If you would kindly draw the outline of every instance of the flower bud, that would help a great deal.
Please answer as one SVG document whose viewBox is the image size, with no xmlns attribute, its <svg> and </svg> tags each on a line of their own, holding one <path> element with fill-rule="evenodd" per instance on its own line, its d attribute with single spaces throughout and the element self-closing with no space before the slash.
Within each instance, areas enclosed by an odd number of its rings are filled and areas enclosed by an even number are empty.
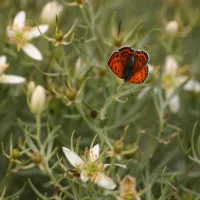
<svg viewBox="0 0 200 200">
<path fill-rule="evenodd" d="M 119 36 L 114 36 L 113 41 L 113 45 L 118 48 L 120 48 L 122 46 L 123 42 L 123 38 Z"/>
<path fill-rule="evenodd" d="M 56 42 L 63 42 L 64 40 L 64 32 L 62 30 L 58 29 L 58 31 L 57 29 L 54 35 L 54 39 L 55 37 Z"/>
<path fill-rule="evenodd" d="M 43 23 L 47 23 L 50 24 L 54 22 L 55 22 L 56 16 L 57 15 L 63 10 L 63 6 L 56 1 L 52 1 L 47 3 L 46 3 L 43 8 L 41 14 L 41 20 Z"/>
<path fill-rule="evenodd" d="M 86 67 L 86 62 L 84 61 L 80 58 L 78 58 L 75 64 L 75 69 L 74 67 L 75 71 L 74 70 L 76 79 L 81 81 L 83 80 L 86 73 L 87 72 Z"/>
<path fill-rule="evenodd" d="M 31 103 L 30 104 L 32 113 L 36 114 L 40 114 L 43 110 L 45 106 L 46 101 L 46 97 L 45 90 L 42 86 L 38 85 L 33 92 L 31 99 Z"/>
<path fill-rule="evenodd" d="M 42 156 L 41 156 L 40 152 L 33 152 L 32 156 L 31 154 L 31 159 L 33 163 L 38 164 L 40 164 L 42 160 Z"/>
<path fill-rule="evenodd" d="M 35 82 L 34 81 L 30 81 L 28 85 L 28 93 L 30 96 L 33 92 L 36 86 L 35 87 Z"/>
<path fill-rule="evenodd" d="M 67 88 L 66 90 L 66 94 L 67 98 L 71 101 L 74 101 L 76 97 L 77 91 L 73 88 Z"/>
<path fill-rule="evenodd" d="M 177 34 L 179 30 L 179 25 L 177 21 L 173 20 L 173 21 L 168 22 L 165 28 L 167 34 L 171 36 L 173 36 L 177 35 Z"/>
<path fill-rule="evenodd" d="M 114 146 L 114 152 L 119 153 L 121 153 L 122 152 L 124 148 L 124 144 L 122 140 L 118 140 L 114 143 L 113 148 Z"/>
<path fill-rule="evenodd" d="M 15 159 L 19 158 L 20 157 L 20 153 L 18 149 L 13 149 L 12 154 L 12 158 Z"/>
</svg>

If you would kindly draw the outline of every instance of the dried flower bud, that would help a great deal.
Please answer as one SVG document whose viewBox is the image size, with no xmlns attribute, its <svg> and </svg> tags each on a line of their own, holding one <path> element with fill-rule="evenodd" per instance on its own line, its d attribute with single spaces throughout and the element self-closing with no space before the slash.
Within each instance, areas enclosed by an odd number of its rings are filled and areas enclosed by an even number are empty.
<svg viewBox="0 0 200 200">
<path fill-rule="evenodd" d="M 138 194 L 136 190 L 136 179 L 130 176 L 127 176 L 121 181 L 120 186 L 120 196 L 124 198 L 123 199 L 131 200 L 135 199 L 133 200 L 140 200 L 140 196 Z"/>
<path fill-rule="evenodd" d="M 76 0 L 76 3 L 80 6 L 82 6 L 84 2 L 84 0 Z"/>
<path fill-rule="evenodd" d="M 172 36 L 178 35 L 177 34 L 179 30 L 179 25 L 177 21 L 173 20 L 173 21 L 168 22 L 165 28 L 167 34 L 171 35 Z"/>
<path fill-rule="evenodd" d="M 36 114 L 40 114 L 43 110 L 45 106 L 46 101 L 46 97 L 45 90 L 42 86 L 38 85 L 33 92 L 31 99 L 31 105 L 30 103 L 32 113 Z"/>
</svg>

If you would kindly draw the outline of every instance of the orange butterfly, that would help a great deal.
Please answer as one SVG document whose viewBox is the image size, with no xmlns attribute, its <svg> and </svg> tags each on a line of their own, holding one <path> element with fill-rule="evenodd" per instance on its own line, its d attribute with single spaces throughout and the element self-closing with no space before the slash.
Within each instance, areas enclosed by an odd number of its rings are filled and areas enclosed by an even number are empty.
<svg viewBox="0 0 200 200">
<path fill-rule="evenodd" d="M 122 47 L 117 51 L 111 54 L 111 55 L 108 61 L 108 64 L 111 69 L 119 78 L 124 79 L 124 82 L 134 83 L 138 84 L 144 82 L 148 76 L 148 66 L 149 56 L 147 52 L 143 50 L 134 50 L 130 47 Z"/>
</svg>

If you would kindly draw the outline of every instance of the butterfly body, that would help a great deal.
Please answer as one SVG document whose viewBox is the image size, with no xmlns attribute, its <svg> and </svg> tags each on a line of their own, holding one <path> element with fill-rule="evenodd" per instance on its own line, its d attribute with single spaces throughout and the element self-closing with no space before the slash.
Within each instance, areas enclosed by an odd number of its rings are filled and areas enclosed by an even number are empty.
<svg viewBox="0 0 200 200">
<path fill-rule="evenodd" d="M 123 76 L 124 81 L 125 83 L 128 82 L 129 78 L 130 79 L 134 72 L 134 59 L 135 61 L 134 56 L 130 56 L 130 57 L 127 61 L 125 65 Z"/>
<path fill-rule="evenodd" d="M 122 47 L 117 51 L 111 54 L 111 55 L 108 61 L 108 64 L 111 69 L 119 78 L 124 79 L 125 83 L 127 83 L 126 82 L 139 84 L 144 82 L 148 76 L 148 66 L 149 56 L 147 52 L 143 50 L 134 50 L 130 47 Z"/>
</svg>

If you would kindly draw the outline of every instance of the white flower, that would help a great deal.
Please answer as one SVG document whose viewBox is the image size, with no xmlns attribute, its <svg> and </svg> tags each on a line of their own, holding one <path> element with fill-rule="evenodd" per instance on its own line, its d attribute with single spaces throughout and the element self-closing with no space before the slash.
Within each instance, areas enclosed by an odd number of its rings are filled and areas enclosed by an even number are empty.
<svg viewBox="0 0 200 200">
<path fill-rule="evenodd" d="M 176 60 L 173 56 L 167 56 L 166 59 L 164 71 L 163 76 L 163 86 L 165 90 L 167 100 L 168 98 L 169 100 L 169 105 L 171 112 L 175 113 L 179 110 L 180 106 L 180 99 L 178 95 L 178 94 L 173 95 L 174 91 L 182 84 L 189 79 L 185 76 L 181 75 L 178 74 L 178 64 Z M 200 83 L 197 81 L 194 80 L 190 80 L 184 85 L 183 89 L 187 91 L 196 92 L 200 92 Z"/>
<path fill-rule="evenodd" d="M 25 82 L 25 78 L 24 78 L 20 76 L 12 75 L 7 75 L 2 73 L 9 67 L 7 66 L 9 66 L 7 62 L 6 64 L 7 60 L 7 59 L 5 55 L 1 55 L 3 56 L 0 56 L 0 83 L 5 84 L 19 84 Z"/>
<path fill-rule="evenodd" d="M 19 52 L 22 49 L 28 56 L 36 60 L 42 60 L 43 58 L 41 53 L 33 44 L 29 43 L 30 40 L 34 38 L 38 37 L 41 35 L 37 27 L 31 27 L 25 26 L 26 16 L 26 15 L 25 11 L 20 11 L 15 17 L 12 25 L 7 27 L 7 32 L 8 38 L 10 43 L 16 45 Z M 40 29 L 41 33 L 45 33 L 48 30 L 49 26 L 47 25 L 38 25 L 39 29 Z"/>
<path fill-rule="evenodd" d="M 52 1 L 47 3 L 46 3 L 43 8 L 41 14 L 41 20 L 43 23 L 47 23 L 50 24 L 54 22 L 55 22 L 56 18 L 56 15 L 60 15 L 59 14 L 63 9 L 63 8 L 62 4 L 60 4 L 56 1 Z"/>
<path fill-rule="evenodd" d="M 62 147 L 62 149 L 67 159 L 70 163 L 71 165 L 77 169 L 80 174 L 80 178 L 83 182 L 87 182 L 89 180 L 98 185 L 108 190 L 113 190 L 116 186 L 116 185 L 112 180 L 112 179 L 105 175 L 103 171 L 102 163 L 98 163 L 100 162 L 98 161 L 100 148 L 98 144 L 92 148 L 92 149 L 87 152 L 88 153 L 86 158 L 84 160 L 77 155 L 76 153 L 65 147 Z"/>
<path fill-rule="evenodd" d="M 46 97 L 45 90 L 42 86 L 38 85 L 34 90 L 31 98 L 31 101 L 30 105 L 32 113 L 36 114 L 40 114 L 44 109 L 46 101 Z"/>
<path fill-rule="evenodd" d="M 179 30 L 179 25 L 177 21 L 173 20 L 169 22 L 168 22 L 165 28 L 165 29 L 167 33 L 168 34 L 172 36 L 178 35 L 177 34 Z"/>
</svg>

